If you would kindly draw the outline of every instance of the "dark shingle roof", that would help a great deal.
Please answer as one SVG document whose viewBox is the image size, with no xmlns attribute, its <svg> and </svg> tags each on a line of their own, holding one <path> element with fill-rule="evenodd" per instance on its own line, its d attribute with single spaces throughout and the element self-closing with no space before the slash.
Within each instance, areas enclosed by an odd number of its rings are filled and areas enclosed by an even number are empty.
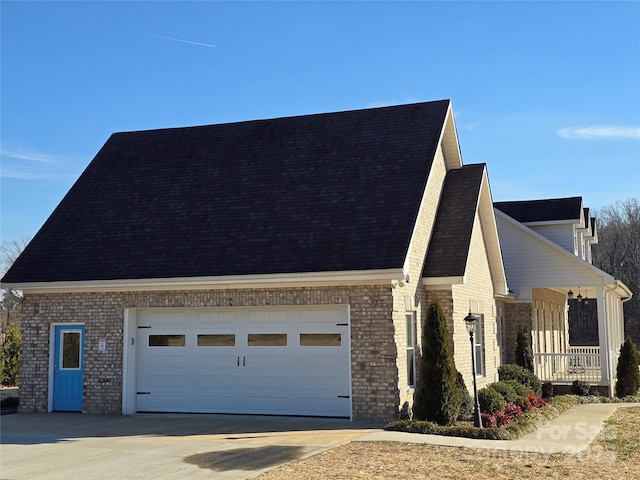
<svg viewBox="0 0 640 480">
<path fill-rule="evenodd" d="M 519 201 L 495 202 L 494 207 L 516 220 L 522 223 L 548 221 L 579 220 L 582 206 L 582 197 L 570 197 L 563 198 L 539 200 Z"/>
<path fill-rule="evenodd" d="M 8 283 L 160 278 L 402 268 L 422 196 L 449 105 L 449 100 L 433 102 L 342 112 L 204 126 L 113 134 L 2 280 Z"/>
<path fill-rule="evenodd" d="M 474 220 L 477 207 L 485 164 L 466 165 L 459 169 L 449 170 L 446 176 L 440 203 L 423 271 L 423 277 L 429 277 L 463 276 L 465 272 Z"/>
</svg>

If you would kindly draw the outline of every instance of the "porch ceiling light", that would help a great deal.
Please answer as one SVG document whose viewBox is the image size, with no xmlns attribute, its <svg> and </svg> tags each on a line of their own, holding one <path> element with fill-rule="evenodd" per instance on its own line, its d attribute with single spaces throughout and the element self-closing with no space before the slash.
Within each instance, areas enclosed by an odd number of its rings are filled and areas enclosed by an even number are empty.
<svg viewBox="0 0 640 480">
<path fill-rule="evenodd" d="M 578 303 L 582 302 L 583 297 L 582 297 L 580 293 L 580 289 L 579 288 L 579 293 L 577 297 L 577 299 Z"/>
<path fill-rule="evenodd" d="M 571 289 L 570 289 L 568 293 L 567 294 L 568 300 L 572 300 L 574 295 L 574 294 Z"/>
</svg>

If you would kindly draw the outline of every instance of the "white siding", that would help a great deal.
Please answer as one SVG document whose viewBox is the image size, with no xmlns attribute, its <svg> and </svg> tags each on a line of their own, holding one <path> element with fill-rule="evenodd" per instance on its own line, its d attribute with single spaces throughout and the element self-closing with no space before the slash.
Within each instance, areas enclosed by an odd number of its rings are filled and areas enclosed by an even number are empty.
<svg viewBox="0 0 640 480">
<path fill-rule="evenodd" d="M 542 240 L 530 234 L 526 230 L 497 214 L 496 219 L 499 233 L 508 285 L 510 289 L 519 294 L 519 300 L 529 300 L 531 295 L 530 289 L 535 287 L 562 288 L 582 283 L 583 285 L 596 284 L 602 284 L 602 278 L 595 271 L 591 271 L 579 262 L 564 254 Z"/>
<path fill-rule="evenodd" d="M 563 248 L 571 253 L 574 253 L 574 230 L 572 224 L 554 224 L 552 225 L 538 225 L 530 227 L 532 230 Z"/>
</svg>

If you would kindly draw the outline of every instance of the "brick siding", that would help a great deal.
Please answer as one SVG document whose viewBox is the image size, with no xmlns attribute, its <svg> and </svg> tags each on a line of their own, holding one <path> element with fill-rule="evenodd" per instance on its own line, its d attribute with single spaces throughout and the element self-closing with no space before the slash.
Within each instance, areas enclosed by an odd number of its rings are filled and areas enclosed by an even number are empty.
<svg viewBox="0 0 640 480">
<path fill-rule="evenodd" d="M 134 292 L 34 294 L 24 295 L 22 333 L 23 333 L 20 402 L 20 412 L 46 412 L 48 407 L 49 359 L 51 331 L 51 324 L 79 322 L 85 324 L 84 412 L 95 414 L 120 414 L 122 410 L 123 354 L 124 309 L 162 307 L 278 306 L 350 304 L 351 323 L 352 408 L 354 420 L 384 422 L 396 418 L 400 402 L 398 386 L 399 376 L 396 360 L 398 353 L 394 340 L 393 297 L 391 286 L 374 285 L 328 288 Z M 101 339 L 107 340 L 107 351 L 99 351 L 98 344 Z"/>
</svg>

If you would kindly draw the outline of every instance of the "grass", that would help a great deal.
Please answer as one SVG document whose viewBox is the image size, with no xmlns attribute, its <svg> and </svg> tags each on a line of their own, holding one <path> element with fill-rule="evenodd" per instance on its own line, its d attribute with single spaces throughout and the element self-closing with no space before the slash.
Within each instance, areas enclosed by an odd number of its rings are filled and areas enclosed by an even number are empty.
<svg viewBox="0 0 640 480">
<path fill-rule="evenodd" d="M 579 480 L 640 478 L 640 407 L 627 407 L 618 409 L 606 423 L 602 432 L 586 450 L 576 455 L 562 454 L 546 454 L 506 451 L 385 442 L 354 442 L 284 465 L 259 476 L 258 480 L 288 480 L 295 479 L 318 480 L 345 480 L 366 479 L 370 480 L 417 479 L 453 479 L 466 478 L 500 480 L 505 479 L 528 479 L 555 478 Z"/>
</svg>

